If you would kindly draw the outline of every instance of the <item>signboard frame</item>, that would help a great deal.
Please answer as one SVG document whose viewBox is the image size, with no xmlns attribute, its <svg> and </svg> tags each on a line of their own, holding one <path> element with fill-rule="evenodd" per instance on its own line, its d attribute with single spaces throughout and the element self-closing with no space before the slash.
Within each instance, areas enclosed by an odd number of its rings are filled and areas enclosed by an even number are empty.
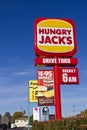
<svg viewBox="0 0 87 130">
<path fill-rule="evenodd" d="M 60 80 L 60 84 L 71 84 L 71 85 L 75 84 L 79 84 L 78 70 L 78 68 L 59 68 Z"/>
<path fill-rule="evenodd" d="M 76 52 L 77 51 L 76 40 L 75 24 L 73 20 L 69 19 L 66 19 L 62 18 L 64 19 L 54 18 L 56 19 L 52 18 L 37 18 L 34 22 L 34 50 L 36 54 L 36 55 L 41 56 L 60 56 L 64 57 L 65 55 L 65 57 L 69 56 L 67 57 L 71 56 L 70 57 L 74 55 Z M 59 40 L 63 42 L 62 43 L 61 45 L 58 45 L 57 46 L 56 39 L 57 41 L 57 36 L 60 36 L 60 35 L 58 32 L 56 38 L 54 34 L 55 44 L 54 42 L 55 48 L 58 47 L 59 47 L 66 43 L 65 41 L 67 40 L 63 38 L 65 38 L 65 34 L 67 38 L 67 35 L 69 34 L 70 36 L 72 38 L 68 38 L 70 42 L 70 39 L 72 40 L 71 42 L 73 43 L 68 43 L 67 47 L 68 46 L 69 47 L 70 45 L 68 44 L 73 44 L 73 49 L 68 51 L 69 50 L 65 51 L 67 50 L 64 51 L 64 50 L 61 52 L 54 52 L 55 49 L 53 49 L 50 51 L 44 50 L 46 49 L 40 49 L 39 44 L 41 43 L 37 41 L 40 41 L 38 40 L 41 35 L 39 34 L 42 32 L 43 34 L 43 31 L 42 31 L 38 31 L 39 26 L 41 28 L 46 28 L 51 29 L 56 28 L 60 29 L 62 28 L 64 29 L 65 27 L 65 33 L 64 30 L 62 34 L 61 34 L 61 38 L 63 34 L 63 36 L 62 40 L 61 40 Z M 50 44 L 46 47 L 45 45 L 45 48 L 50 48 L 49 47 L 51 43 L 50 40 L 49 40 L 51 36 L 49 36 L 49 39 L 48 37 L 47 42 L 43 42 L 45 43 L 41 45 L 42 47 L 40 48 L 42 48 L 44 44 Z M 66 29 L 69 24 L 71 31 L 71 32 L 69 33 L 68 33 L 66 33 Z M 72 34 L 71 36 L 70 33 L 72 32 Z M 45 33 L 43 36 L 46 35 Z M 53 47 L 53 46 L 54 45 L 50 46 Z M 65 45 L 64 45 L 65 47 L 67 46 Z M 59 44 L 60 44 L 60 42 L 58 43 Z M 63 40 L 65 40 L 64 42 Z M 59 48 L 58 50 L 60 50 Z M 60 27 L 57 27 L 58 26 Z"/>
<path fill-rule="evenodd" d="M 53 66 L 57 64 L 57 65 L 62 66 L 74 66 L 75 67 L 78 63 L 78 59 L 76 58 L 66 58 L 64 57 L 60 58 L 62 57 L 58 58 L 60 57 L 54 58 L 56 57 L 49 57 L 51 58 L 47 57 L 39 57 L 35 58 L 34 62 L 36 66 L 44 65 L 47 66 Z"/>
</svg>

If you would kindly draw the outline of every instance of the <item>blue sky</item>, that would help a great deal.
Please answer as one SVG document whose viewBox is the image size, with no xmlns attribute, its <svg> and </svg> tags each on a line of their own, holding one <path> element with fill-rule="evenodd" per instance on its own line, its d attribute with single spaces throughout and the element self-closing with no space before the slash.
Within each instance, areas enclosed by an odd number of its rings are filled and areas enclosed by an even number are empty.
<svg viewBox="0 0 87 130">
<path fill-rule="evenodd" d="M 76 66 L 79 68 L 79 72 L 80 84 L 78 85 L 61 85 L 61 96 L 62 114 L 63 116 L 67 116 L 79 113 L 81 111 L 87 108 L 87 62 L 86 58 L 87 54 L 87 38 L 86 34 L 87 30 L 87 18 L 86 14 L 87 10 L 87 4 L 86 0 L 80 0 L 79 2 L 75 0 L 69 1 L 71 0 L 60 0 L 62 1 L 56 0 L 52 1 L 52 0 L 37 1 L 33 0 L 0 0 L 0 112 L 2 115 L 6 112 L 10 112 L 12 115 L 15 111 L 19 111 L 23 109 L 27 112 L 28 110 L 28 80 L 37 79 L 37 69 L 34 65 L 34 60 L 35 56 L 34 51 L 34 20 L 39 17 L 52 18 L 68 18 L 73 19 L 76 25 L 76 35 L 78 50 L 77 54 L 74 57 L 78 58 L 79 62 L 80 63 Z M 37 104 L 30 104 L 30 108 L 34 107 L 32 106 L 37 106 Z M 31 114 L 32 112 L 32 108 L 30 112 Z"/>
</svg>

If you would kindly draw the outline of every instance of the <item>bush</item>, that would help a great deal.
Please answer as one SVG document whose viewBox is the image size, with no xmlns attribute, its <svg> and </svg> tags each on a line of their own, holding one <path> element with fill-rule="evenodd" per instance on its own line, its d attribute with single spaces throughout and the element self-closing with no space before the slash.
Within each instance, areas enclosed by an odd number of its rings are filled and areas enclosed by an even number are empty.
<svg viewBox="0 0 87 130">
<path fill-rule="evenodd" d="M 37 121 L 33 123 L 32 128 L 32 130 L 87 130 L 87 117 L 83 118 L 64 118 L 60 120 L 56 120 L 44 122 L 37 122 Z"/>
</svg>

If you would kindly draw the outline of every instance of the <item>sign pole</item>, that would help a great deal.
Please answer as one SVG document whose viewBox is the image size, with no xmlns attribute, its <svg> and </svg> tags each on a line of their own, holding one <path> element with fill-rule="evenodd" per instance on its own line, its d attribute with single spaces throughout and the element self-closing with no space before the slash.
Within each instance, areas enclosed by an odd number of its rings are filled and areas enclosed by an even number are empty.
<svg viewBox="0 0 87 130">
<path fill-rule="evenodd" d="M 30 119 L 29 119 L 30 117 L 29 108 L 30 110 L 29 106 L 30 107 L 29 103 L 30 105 L 29 99 L 30 101 L 29 89 L 29 82 L 28 80 L 28 130 L 30 130 L 30 126 L 29 128 L 30 123 Z"/>
<path fill-rule="evenodd" d="M 56 119 L 61 119 L 62 115 L 61 117 L 61 98 L 60 89 L 60 85 L 59 76 L 60 78 L 59 73 L 59 69 L 58 65 L 54 65 L 54 84 L 55 98 L 55 107 Z"/>
</svg>

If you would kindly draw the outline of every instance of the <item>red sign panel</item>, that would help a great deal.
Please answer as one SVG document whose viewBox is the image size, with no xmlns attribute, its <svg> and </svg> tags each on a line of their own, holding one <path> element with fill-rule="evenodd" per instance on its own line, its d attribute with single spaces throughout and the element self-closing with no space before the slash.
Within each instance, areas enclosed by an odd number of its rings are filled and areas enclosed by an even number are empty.
<svg viewBox="0 0 87 130">
<path fill-rule="evenodd" d="M 60 66 L 75 66 L 79 63 L 78 62 L 77 58 L 46 58 L 48 57 L 38 58 L 39 57 L 35 58 L 35 64 L 36 66 L 41 65 L 52 66 L 58 64 Z"/>
<path fill-rule="evenodd" d="M 61 68 L 59 69 L 60 73 L 60 84 L 79 84 L 78 72 L 78 68 Z"/>
<path fill-rule="evenodd" d="M 53 71 L 51 70 L 38 70 L 38 104 L 39 106 L 43 106 L 46 105 L 47 106 L 54 105 L 54 81 L 53 76 L 54 78 L 53 73 Z"/>
<path fill-rule="evenodd" d="M 76 41 L 75 30 L 75 26 L 73 21 L 69 19 L 57 19 L 49 18 L 51 19 L 45 18 L 37 18 L 34 23 L 34 43 L 35 51 L 36 55 L 43 56 L 72 56 L 76 53 L 77 49 L 76 51 Z"/>
</svg>

